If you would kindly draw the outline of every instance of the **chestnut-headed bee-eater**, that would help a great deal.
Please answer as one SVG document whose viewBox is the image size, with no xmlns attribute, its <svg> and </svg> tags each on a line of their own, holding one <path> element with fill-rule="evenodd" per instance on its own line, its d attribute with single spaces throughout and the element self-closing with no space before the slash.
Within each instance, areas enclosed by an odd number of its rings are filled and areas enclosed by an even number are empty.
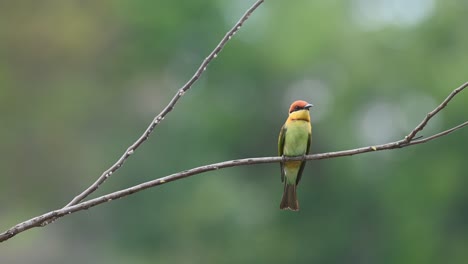
<svg viewBox="0 0 468 264">
<path fill-rule="evenodd" d="M 279 155 L 284 157 L 301 156 L 308 155 L 310 148 L 312 127 L 311 127 L 309 110 L 313 105 L 301 100 L 299 100 L 292 103 L 289 110 L 289 115 L 279 134 L 278 145 L 278 149 Z M 297 198 L 297 186 L 301 178 L 305 165 L 306 161 L 286 161 L 280 163 L 281 167 L 281 180 L 284 181 L 284 191 L 279 209 L 289 209 L 295 211 L 299 210 L 299 204 Z"/>
</svg>

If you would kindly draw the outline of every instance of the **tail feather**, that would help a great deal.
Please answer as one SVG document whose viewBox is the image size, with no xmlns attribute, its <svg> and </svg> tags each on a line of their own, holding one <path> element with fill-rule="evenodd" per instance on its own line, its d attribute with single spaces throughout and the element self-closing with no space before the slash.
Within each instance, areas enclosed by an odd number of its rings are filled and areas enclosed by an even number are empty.
<svg viewBox="0 0 468 264">
<path fill-rule="evenodd" d="M 288 209 L 294 211 L 298 211 L 299 209 L 299 205 L 297 197 L 296 190 L 297 185 L 295 184 L 291 184 L 285 183 L 283 197 L 282 195 L 282 200 L 280 205 L 280 209 L 286 210 Z"/>
</svg>

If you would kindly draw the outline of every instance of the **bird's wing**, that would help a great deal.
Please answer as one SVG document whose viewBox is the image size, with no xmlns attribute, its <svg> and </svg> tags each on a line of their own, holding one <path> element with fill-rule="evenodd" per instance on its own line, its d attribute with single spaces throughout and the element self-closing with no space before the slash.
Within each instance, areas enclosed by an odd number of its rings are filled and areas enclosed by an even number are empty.
<svg viewBox="0 0 468 264">
<path fill-rule="evenodd" d="M 296 181 L 296 185 L 298 184 L 301 178 L 306 162 L 304 159 L 301 164 L 300 169 L 299 169 Z M 311 133 L 309 133 L 309 135 L 307 145 L 307 149 L 305 154 L 308 155 L 310 150 L 311 140 Z"/>
<path fill-rule="evenodd" d="M 285 125 L 284 124 L 282 128 L 281 128 L 278 140 L 278 152 L 279 156 L 283 156 L 284 145 L 285 141 L 286 130 L 287 130 Z M 284 170 L 284 166 L 283 162 L 280 162 L 281 174 L 281 180 L 283 183 L 285 175 Z"/>
</svg>

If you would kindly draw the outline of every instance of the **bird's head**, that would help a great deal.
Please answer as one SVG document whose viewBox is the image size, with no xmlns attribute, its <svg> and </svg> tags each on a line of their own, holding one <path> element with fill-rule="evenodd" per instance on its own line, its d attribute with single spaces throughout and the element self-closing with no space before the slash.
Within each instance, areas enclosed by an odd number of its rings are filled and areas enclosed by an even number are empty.
<svg viewBox="0 0 468 264">
<path fill-rule="evenodd" d="M 294 120 L 303 120 L 310 121 L 309 109 L 314 105 L 302 100 L 297 100 L 291 104 L 289 111 L 289 119 Z"/>
<path fill-rule="evenodd" d="M 297 111 L 304 110 L 309 110 L 313 105 L 308 103 L 308 102 L 302 100 L 298 100 L 294 102 L 293 102 L 290 107 L 289 112 L 290 113 Z"/>
</svg>

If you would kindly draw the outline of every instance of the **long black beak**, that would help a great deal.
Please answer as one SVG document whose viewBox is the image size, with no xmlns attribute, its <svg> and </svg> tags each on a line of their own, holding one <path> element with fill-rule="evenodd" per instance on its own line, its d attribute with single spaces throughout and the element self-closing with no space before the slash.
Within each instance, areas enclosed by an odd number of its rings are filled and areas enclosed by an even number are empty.
<svg viewBox="0 0 468 264">
<path fill-rule="evenodd" d="M 308 110 L 312 107 L 313 107 L 313 104 L 308 104 L 305 106 L 303 107 Z"/>
</svg>

